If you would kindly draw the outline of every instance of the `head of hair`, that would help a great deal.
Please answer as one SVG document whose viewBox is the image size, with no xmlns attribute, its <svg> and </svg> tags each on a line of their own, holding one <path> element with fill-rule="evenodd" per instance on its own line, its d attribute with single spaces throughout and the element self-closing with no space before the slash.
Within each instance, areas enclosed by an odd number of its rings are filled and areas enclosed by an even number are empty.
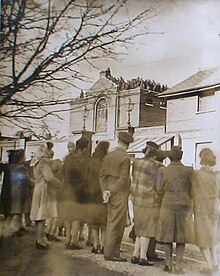
<svg viewBox="0 0 220 276">
<path fill-rule="evenodd" d="M 204 148 L 200 151 L 199 155 L 200 159 L 200 163 L 201 165 L 210 166 L 215 166 L 216 164 L 216 157 L 212 150 L 209 148 Z"/>
<path fill-rule="evenodd" d="M 94 156 L 102 158 L 108 153 L 108 151 L 110 143 L 107 141 L 100 141 L 96 147 L 94 152 L 93 155 Z"/>
<path fill-rule="evenodd" d="M 84 137 L 82 137 L 76 141 L 76 149 L 79 150 L 83 150 L 87 148 L 89 143 L 87 139 Z"/>
<path fill-rule="evenodd" d="M 181 147 L 179 146 L 173 146 L 171 149 L 170 153 L 169 151 L 169 159 L 172 161 L 180 161 L 182 158 L 183 152 Z"/>
</svg>

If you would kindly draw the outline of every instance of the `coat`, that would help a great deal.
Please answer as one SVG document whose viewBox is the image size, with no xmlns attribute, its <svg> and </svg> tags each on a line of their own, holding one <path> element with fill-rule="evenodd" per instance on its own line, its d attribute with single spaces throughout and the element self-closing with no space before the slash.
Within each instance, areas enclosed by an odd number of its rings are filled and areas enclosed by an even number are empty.
<svg viewBox="0 0 220 276">
<path fill-rule="evenodd" d="M 106 227 L 107 221 L 107 208 L 106 204 L 103 203 L 102 194 L 99 181 L 99 174 L 103 161 L 101 157 L 94 155 L 90 158 L 88 172 L 88 206 L 87 204 L 88 210 L 88 218 L 87 222 L 90 226 L 92 228 Z"/>
<path fill-rule="evenodd" d="M 4 176 L 0 200 L 0 212 L 6 216 L 10 214 L 16 214 L 29 213 L 31 204 L 31 195 L 30 191 L 31 187 L 31 183 L 26 165 L 22 163 L 23 164 L 0 164 L 0 173 L 4 172 Z"/>
<path fill-rule="evenodd" d="M 58 189 L 62 186 L 62 182 L 57 178 L 55 176 L 52 170 L 52 161 L 50 158 L 46 157 L 42 157 L 36 164 L 34 167 L 34 174 L 35 184 L 32 201 L 31 211 L 30 216 L 31 220 L 37 221 L 40 220 L 45 220 L 48 218 L 58 217 L 58 212 L 57 205 L 52 203 L 48 191 L 50 189 Z"/>
<path fill-rule="evenodd" d="M 160 167 L 164 167 L 162 163 L 156 161 L 152 158 L 146 158 L 142 159 L 134 159 L 133 176 L 133 182 L 131 192 L 132 190 L 134 209 L 134 219 L 135 233 L 137 236 L 150 237 L 155 237 L 158 218 L 161 201 L 161 197 L 158 193 L 156 187 L 158 175 L 158 171 Z"/>
<path fill-rule="evenodd" d="M 104 157 L 99 179 L 102 192 L 108 190 L 111 194 L 109 202 L 107 203 L 108 213 L 105 242 L 104 247 L 104 253 L 105 257 L 118 257 L 120 253 L 120 244 L 123 236 L 124 230 L 126 224 L 128 207 L 128 196 L 130 192 L 130 157 L 123 148 L 117 147 L 116 149 L 109 153 Z"/>
<path fill-rule="evenodd" d="M 191 180 L 193 171 L 192 167 L 185 166 L 179 161 L 171 161 L 170 165 L 166 167 L 159 169 L 160 176 L 158 190 L 162 196 L 162 200 L 157 227 L 156 236 L 157 241 L 170 243 L 174 242 L 181 243 L 194 243 L 194 235 L 192 215 L 192 211 L 191 190 Z"/>
<path fill-rule="evenodd" d="M 200 247 L 206 248 L 207 247 L 214 247 L 217 243 L 217 236 L 219 216 L 219 198 L 220 194 L 219 179 L 219 175 L 215 172 L 211 171 L 208 167 L 203 167 L 199 170 L 195 171 L 193 175 L 192 188 L 193 203 L 194 213 L 195 235 L 195 243 Z"/>
<path fill-rule="evenodd" d="M 87 221 L 87 213 L 86 204 L 88 201 L 88 195 L 87 191 L 88 189 L 87 185 L 88 175 L 88 163 L 89 157 L 86 155 L 79 155 L 75 152 L 71 152 L 70 154 L 66 156 L 63 166 L 63 178 L 64 176 L 63 190 L 61 194 L 60 207 L 60 213 L 61 219 L 68 220 L 76 220 Z"/>
</svg>

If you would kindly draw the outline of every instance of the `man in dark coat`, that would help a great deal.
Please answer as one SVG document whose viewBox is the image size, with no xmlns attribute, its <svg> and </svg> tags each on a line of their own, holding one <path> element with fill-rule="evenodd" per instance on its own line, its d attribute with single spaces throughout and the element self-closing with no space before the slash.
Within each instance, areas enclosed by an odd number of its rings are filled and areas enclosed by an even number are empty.
<svg viewBox="0 0 220 276">
<path fill-rule="evenodd" d="M 126 151 L 129 145 L 129 143 L 133 142 L 133 137 L 129 133 L 125 132 L 119 132 L 118 139 L 118 147 L 114 150 L 106 155 L 103 161 L 103 165 L 100 171 L 100 185 L 103 195 L 104 202 L 107 203 L 108 213 L 106 235 L 104 246 L 104 256 L 105 260 L 114 261 L 126 261 L 125 258 L 120 257 L 120 246 L 123 235 L 126 222 L 126 218 L 128 206 L 128 198 L 130 191 L 130 158 Z"/>
</svg>

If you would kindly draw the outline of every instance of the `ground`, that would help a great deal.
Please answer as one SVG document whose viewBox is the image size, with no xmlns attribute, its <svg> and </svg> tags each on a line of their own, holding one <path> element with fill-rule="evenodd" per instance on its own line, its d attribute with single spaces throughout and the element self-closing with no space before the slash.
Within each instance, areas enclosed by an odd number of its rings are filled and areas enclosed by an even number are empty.
<svg viewBox="0 0 220 276">
<path fill-rule="evenodd" d="M 61 242 L 57 243 L 50 243 L 51 248 L 47 251 L 43 251 L 36 249 L 34 245 L 35 239 L 34 227 L 29 227 L 26 235 L 22 237 L 13 237 L 9 236 L 2 238 L 0 249 L 0 276 L 30 276 L 85 276 L 83 275 L 100 276 L 104 275 L 107 276 L 128 275 L 140 276 L 144 275 L 161 276 L 169 275 L 163 271 L 164 262 L 156 262 L 153 267 L 142 267 L 138 265 L 134 265 L 129 262 L 125 263 L 108 262 L 103 259 L 103 255 L 91 254 L 91 247 L 86 246 L 84 241 L 82 244 L 85 248 L 76 251 L 66 250 L 64 246 L 64 237 L 61 238 Z M 194 276 L 202 275 L 197 271 L 204 265 L 202 257 L 198 250 L 195 246 L 187 246 L 183 264 L 186 271 L 185 275 Z M 127 228 L 121 248 L 123 256 L 130 260 L 133 249 L 133 242 L 127 236 L 129 230 Z M 158 252 L 160 256 L 164 255 L 162 248 L 159 248 Z"/>
</svg>

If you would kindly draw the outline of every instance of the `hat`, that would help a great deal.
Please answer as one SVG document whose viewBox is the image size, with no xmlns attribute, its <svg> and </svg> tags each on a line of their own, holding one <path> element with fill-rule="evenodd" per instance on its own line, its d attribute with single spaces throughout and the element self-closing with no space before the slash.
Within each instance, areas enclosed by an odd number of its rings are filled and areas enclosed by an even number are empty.
<svg viewBox="0 0 220 276">
<path fill-rule="evenodd" d="M 146 144 L 145 148 L 143 150 L 144 155 L 145 154 L 147 150 L 147 149 L 151 148 L 154 149 L 158 149 L 159 147 L 159 145 L 152 141 L 147 141 Z M 156 152 L 155 150 L 154 153 Z"/>
<path fill-rule="evenodd" d="M 132 135 L 127 132 L 119 132 L 118 135 L 118 139 L 123 142 L 128 144 L 133 142 L 134 140 Z"/>
<path fill-rule="evenodd" d="M 147 146 L 157 149 L 159 148 L 159 145 L 152 141 L 147 141 L 146 143 L 146 147 Z"/>
<path fill-rule="evenodd" d="M 169 159 L 172 161 L 178 161 L 182 159 L 183 152 L 181 147 L 179 146 L 173 146 L 171 149 L 170 153 L 169 151 Z"/>
</svg>

